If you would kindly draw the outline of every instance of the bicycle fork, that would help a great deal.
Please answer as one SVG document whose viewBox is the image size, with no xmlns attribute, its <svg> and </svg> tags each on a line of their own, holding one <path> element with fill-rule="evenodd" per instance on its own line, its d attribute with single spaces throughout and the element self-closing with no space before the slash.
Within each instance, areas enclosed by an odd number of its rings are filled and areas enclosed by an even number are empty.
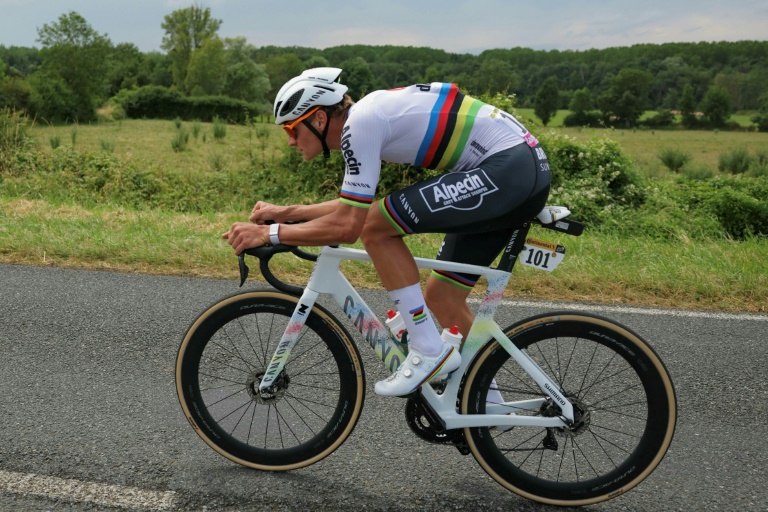
<svg viewBox="0 0 768 512">
<path fill-rule="evenodd" d="M 319 296 L 325 294 L 332 296 L 346 316 L 351 319 L 358 331 L 362 335 L 390 371 L 394 372 L 405 359 L 407 349 L 392 337 L 388 330 L 379 320 L 339 270 L 342 259 L 370 261 L 370 257 L 363 251 L 347 248 L 324 247 L 317 261 L 309 281 L 301 296 L 283 335 L 268 366 L 259 386 L 259 391 L 268 393 L 281 373 Z"/>
</svg>

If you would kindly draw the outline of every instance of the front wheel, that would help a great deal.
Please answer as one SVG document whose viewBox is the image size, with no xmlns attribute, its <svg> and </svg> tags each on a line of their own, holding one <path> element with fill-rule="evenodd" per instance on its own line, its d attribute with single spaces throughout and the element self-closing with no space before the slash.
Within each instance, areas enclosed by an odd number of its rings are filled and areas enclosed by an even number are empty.
<svg viewBox="0 0 768 512">
<path fill-rule="evenodd" d="M 574 406 L 576 421 L 570 428 L 515 427 L 511 428 L 466 428 L 465 434 L 472 453 L 483 469 L 504 487 L 529 499 L 559 506 L 576 506 L 596 503 L 626 492 L 647 477 L 659 464 L 671 443 L 676 423 L 676 399 L 672 381 L 660 358 L 644 340 L 628 329 L 607 319 L 587 314 L 563 312 L 536 316 L 509 327 L 504 333 L 557 383 L 560 391 Z M 461 408 L 463 414 L 485 414 L 489 388 L 495 380 L 505 404 L 539 399 L 536 409 L 518 410 L 508 404 L 509 413 L 524 415 L 559 416 L 560 409 L 517 364 L 495 340 L 480 350 L 469 371 L 462 393 Z"/>
<path fill-rule="evenodd" d="M 188 330 L 179 348 L 176 366 L 176 384 L 179 401 L 186 417 L 198 435 L 213 449 L 230 460 L 251 468 L 275 471 L 296 469 L 317 462 L 331 453 L 350 435 L 360 415 L 364 397 L 364 378 L 362 364 L 358 351 L 347 331 L 323 308 L 316 306 L 312 309 L 285 366 L 268 394 L 258 391 L 261 380 L 298 302 L 296 297 L 280 293 L 259 291 L 236 294 L 215 304 L 201 314 Z"/>
</svg>

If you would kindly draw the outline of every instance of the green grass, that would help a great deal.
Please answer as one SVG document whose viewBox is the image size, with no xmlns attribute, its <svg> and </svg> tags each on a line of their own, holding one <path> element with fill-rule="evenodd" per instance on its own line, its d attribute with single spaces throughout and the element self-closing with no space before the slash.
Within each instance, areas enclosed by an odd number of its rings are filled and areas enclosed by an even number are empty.
<svg viewBox="0 0 768 512">
<path fill-rule="evenodd" d="M 561 125 L 568 111 L 561 109 L 546 127 L 529 127 L 534 134 L 552 130 L 569 135 L 579 140 L 583 140 L 595 137 L 608 137 L 618 142 L 622 148 L 633 160 L 640 169 L 653 176 L 665 173 L 666 169 L 659 158 L 659 151 L 664 148 L 680 149 L 691 153 L 692 157 L 689 167 L 703 167 L 716 171 L 720 155 L 738 147 L 744 148 L 754 155 L 759 151 L 768 148 L 768 133 L 701 130 L 686 130 L 677 128 L 663 129 L 638 128 L 634 129 L 566 128 Z M 745 127 L 753 125 L 750 120 L 751 114 L 737 114 L 730 119 Z M 518 115 L 540 122 L 531 109 L 518 109 Z"/>
<path fill-rule="evenodd" d="M 739 112 L 732 115 L 728 120 L 735 122 L 740 126 L 746 128 L 753 126 L 754 124 L 751 119 L 756 114 L 748 112 Z M 564 119 L 571 112 L 567 110 L 558 110 L 554 117 L 550 121 L 546 127 L 553 128 L 562 127 Z M 542 122 L 534 113 L 534 108 L 518 108 L 517 113 L 523 117 L 533 119 L 537 124 Z M 640 118 L 645 119 L 652 117 L 658 113 L 655 111 L 647 111 Z M 680 122 L 680 116 L 677 116 L 677 121 Z"/>
<path fill-rule="evenodd" d="M 175 121 L 139 120 L 124 120 L 115 122 L 77 125 L 75 148 L 97 151 L 102 149 L 102 141 L 109 140 L 114 148 L 114 154 L 120 158 L 146 161 L 161 169 L 175 172 L 210 171 L 210 162 L 216 160 L 216 155 L 225 155 L 234 160 L 246 161 L 253 156 L 262 159 L 279 158 L 281 151 L 279 144 L 285 142 L 284 132 L 277 126 L 260 124 L 253 127 L 238 125 L 229 125 L 223 138 L 214 138 L 214 123 L 182 122 L 181 127 L 191 134 L 198 129 L 198 137 L 190 136 L 183 151 L 175 151 L 171 141 L 178 136 L 179 130 Z M 50 150 L 50 137 L 60 136 L 61 145 L 72 145 L 71 134 L 74 125 L 45 126 L 37 124 L 31 133 L 42 149 Z M 266 130 L 267 135 L 263 140 L 256 136 L 256 130 Z"/>
<path fill-rule="evenodd" d="M 768 147 L 768 133 L 750 132 L 682 130 L 655 130 L 645 129 L 629 130 L 558 128 L 557 131 L 573 137 L 578 140 L 585 140 L 596 136 L 610 138 L 618 142 L 621 147 L 633 160 L 639 168 L 651 174 L 657 174 L 664 166 L 659 158 L 659 151 L 663 148 L 678 148 L 688 152 L 692 155 L 691 166 L 705 166 L 716 170 L 720 155 L 738 147 L 744 148 L 753 154 Z"/>
<path fill-rule="evenodd" d="M 553 274 L 519 266 L 507 291 L 508 297 L 737 311 L 768 312 L 768 275 L 763 267 L 768 240 L 755 239 L 737 243 L 726 241 L 699 241 L 651 242 L 645 237 L 625 239 L 598 232 L 576 238 L 539 230 L 531 235 L 566 245 L 568 252 L 565 261 Z M 198 214 L 194 215 L 151 210 L 138 212 L 115 207 L 101 206 L 88 210 L 76 205 L 57 205 L 42 201 L 0 198 L 0 262 L 11 263 L 234 279 L 238 276 L 234 253 L 220 236 L 239 216 L 235 213 Z M 311 266 L 288 254 L 275 258 L 276 268 L 293 283 L 301 283 L 309 277 Z M 380 285 L 371 265 L 349 262 L 349 278 L 356 286 L 375 287 Z M 439 247 L 440 237 L 435 235 L 418 235 L 407 239 L 412 251 L 416 256 L 433 257 Z"/>
<path fill-rule="evenodd" d="M 217 141 L 213 138 L 213 123 L 183 123 L 182 127 L 191 131 L 196 124 L 200 131 L 199 137 L 189 137 L 186 150 L 175 152 L 170 143 L 179 132 L 173 121 L 125 120 L 118 122 L 77 126 L 76 149 L 102 150 L 102 140 L 109 140 L 114 148 L 114 154 L 122 158 L 146 160 L 161 169 L 176 172 L 208 171 L 220 168 L 222 158 L 234 166 L 241 162 L 279 158 L 286 140 L 280 128 L 271 124 L 259 124 L 252 128 L 228 125 L 226 137 Z M 744 147 L 753 154 L 768 147 L 768 133 L 691 130 L 664 130 L 636 129 L 626 130 L 559 127 L 567 111 L 561 111 L 548 127 L 536 129 L 540 133 L 552 129 L 581 140 L 597 137 L 608 137 L 617 141 L 639 167 L 653 175 L 663 171 L 664 167 L 657 155 L 661 148 L 670 147 L 683 149 L 693 154 L 691 165 L 708 167 L 717 170 L 719 155 L 738 147 Z M 31 131 L 43 150 L 50 150 L 50 138 L 59 137 L 62 145 L 71 144 L 71 126 L 37 126 Z M 533 109 L 519 109 L 523 115 L 533 115 Z"/>
<path fill-rule="evenodd" d="M 542 230 L 531 235 L 564 244 L 568 249 L 568 258 L 555 272 L 550 274 L 519 266 L 506 293 L 511 297 L 768 313 L 768 274 L 764 265 L 768 242 L 765 238 L 734 242 L 725 239 L 692 241 L 682 237 L 664 243 L 641 235 L 630 239 L 588 230 L 582 237 L 574 238 Z M 0 262 L 237 279 L 236 259 L 221 235 L 235 221 L 244 219 L 248 212 L 231 207 L 224 211 L 199 214 L 185 214 L 159 210 L 132 210 L 100 203 L 88 208 L 60 199 L 54 194 L 34 200 L 0 196 Z M 199 137 L 190 137 L 186 151 L 174 152 L 170 142 L 178 130 L 173 121 L 126 120 L 121 122 L 76 126 L 76 148 L 101 152 L 104 139 L 113 142 L 116 157 L 147 163 L 147 167 L 163 173 L 221 173 L 231 168 L 242 172 L 268 159 L 279 159 L 287 141 L 278 126 L 228 126 L 225 138 L 215 141 L 210 123 L 182 123 L 191 132 L 198 128 Z M 617 141 L 640 167 L 647 170 L 663 166 L 658 158 L 658 148 L 668 145 L 690 151 L 695 162 L 716 167 L 719 153 L 741 145 L 752 151 L 768 146 L 768 134 L 739 132 L 558 129 L 576 138 L 607 136 Z M 72 126 L 36 126 L 32 131 L 41 151 L 51 151 L 49 138 L 59 135 L 64 146 L 73 143 Z M 311 267 L 287 255 L 276 258 L 277 268 L 297 284 L 308 278 Z M 417 256 L 434 257 L 440 242 L 440 236 L 420 235 L 407 238 L 410 247 Z M 350 278 L 356 286 L 373 287 L 380 285 L 372 266 L 351 262 Z M 234 190 L 249 200 L 259 198 L 259 190 Z"/>
</svg>

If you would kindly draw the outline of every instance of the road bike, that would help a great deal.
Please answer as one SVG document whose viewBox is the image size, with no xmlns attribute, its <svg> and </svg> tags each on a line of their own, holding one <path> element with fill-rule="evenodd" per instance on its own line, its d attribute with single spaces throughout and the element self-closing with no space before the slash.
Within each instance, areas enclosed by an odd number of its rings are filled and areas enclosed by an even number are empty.
<svg viewBox="0 0 768 512">
<path fill-rule="evenodd" d="M 406 398 L 406 423 L 422 440 L 456 447 L 464 455 L 470 454 L 497 483 L 526 498 L 553 505 L 576 506 L 595 503 L 623 494 L 641 482 L 658 466 L 671 444 L 678 411 L 673 383 L 659 355 L 637 333 L 607 318 L 583 312 L 559 311 L 535 315 L 503 329 L 493 319 L 516 262 L 551 272 L 565 257 L 565 247 L 526 237 L 533 225 L 578 236 L 584 225 L 569 219 L 567 208 L 547 207 L 533 220 L 515 228 L 495 268 L 416 258 L 418 267 L 483 275 L 488 282 L 474 322 L 461 347 L 462 364 L 445 379 L 428 383 Z M 362 360 L 354 338 L 338 318 L 343 316 L 393 373 L 407 354 L 407 345 L 394 337 L 344 276 L 340 264 L 348 260 L 371 262 L 365 251 L 344 247 L 323 247 L 316 256 L 295 247 L 276 245 L 245 251 L 259 259 L 261 273 L 274 290 L 250 290 L 231 295 L 205 309 L 190 326 L 179 347 L 175 370 L 178 397 L 187 420 L 207 445 L 233 462 L 258 470 L 281 471 L 298 469 L 320 461 L 339 447 L 351 434 L 362 412 L 366 386 Z M 268 267 L 271 257 L 285 251 L 316 262 L 304 289 L 280 281 Z M 316 302 L 325 293 L 340 307 L 338 317 Z M 243 253 L 240 257 L 241 287 L 249 274 Z"/>
</svg>

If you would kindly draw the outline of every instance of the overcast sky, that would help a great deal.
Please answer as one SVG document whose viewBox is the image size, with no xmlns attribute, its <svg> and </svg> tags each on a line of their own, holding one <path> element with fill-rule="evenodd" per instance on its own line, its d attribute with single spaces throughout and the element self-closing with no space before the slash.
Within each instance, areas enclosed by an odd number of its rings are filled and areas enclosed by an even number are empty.
<svg viewBox="0 0 768 512">
<path fill-rule="evenodd" d="M 768 40 L 768 0 L 548 0 L 542 1 L 488 0 L 336 0 L 331 2 L 306 0 L 0 0 L 0 46 L 37 46 L 37 29 L 56 21 L 60 15 L 76 10 L 99 33 L 106 34 L 113 43 L 130 42 L 145 52 L 160 49 L 163 17 L 175 10 L 195 4 L 210 8 L 212 16 L 223 21 L 219 33 L 223 37 L 245 36 L 248 42 L 258 47 L 267 45 L 323 48 L 347 44 L 425 46 L 455 53 L 478 53 L 486 49 L 520 47 L 539 49 L 580 50 L 648 43 L 754 40 Z"/>
</svg>

